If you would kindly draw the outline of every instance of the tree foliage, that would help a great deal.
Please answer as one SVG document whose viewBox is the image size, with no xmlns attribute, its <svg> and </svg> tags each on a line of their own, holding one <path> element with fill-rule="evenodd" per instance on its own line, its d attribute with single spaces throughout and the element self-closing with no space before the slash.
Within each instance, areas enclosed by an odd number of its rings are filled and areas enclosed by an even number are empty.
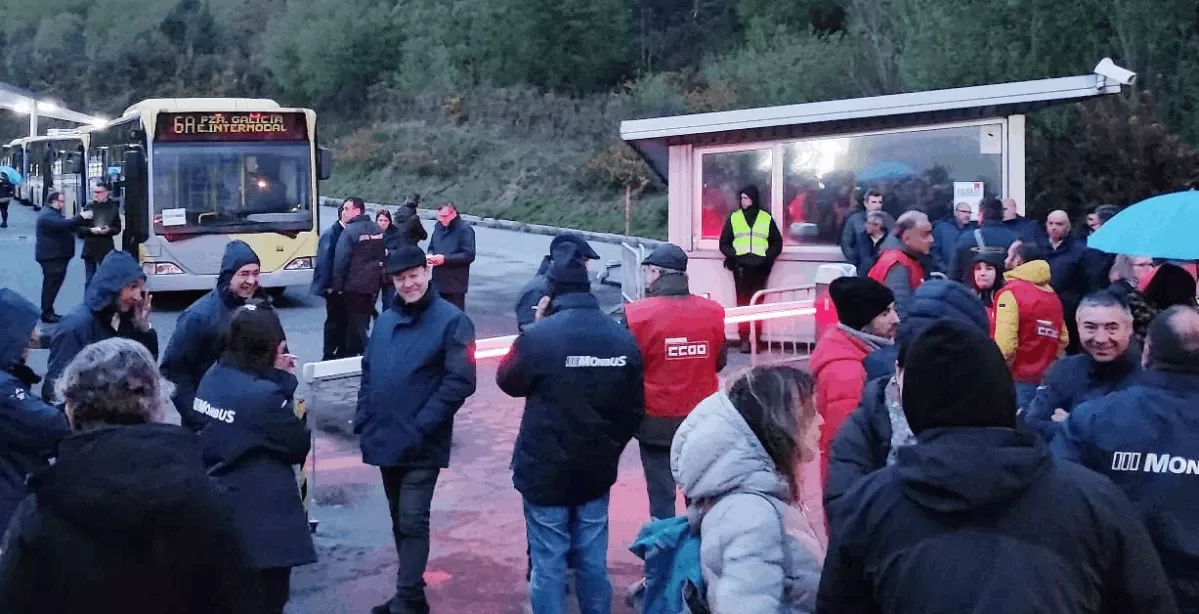
<svg viewBox="0 0 1199 614">
<path fill-rule="evenodd" d="M 1077 130 L 1073 134 L 1034 140 L 1028 152 L 1028 193 L 1033 215 L 1043 216 L 1053 209 L 1065 209 L 1074 216 L 1082 214 L 1087 207 L 1097 204 L 1131 204 L 1155 195 L 1189 188 L 1199 184 L 1199 150 L 1184 141 L 1164 124 L 1153 97 L 1146 93 L 1136 102 L 1120 98 L 1108 98 L 1081 105 Z"/>
<path fill-rule="evenodd" d="M 383 187 L 411 182 L 428 194 L 440 190 L 527 212 L 557 202 L 619 198 L 624 186 L 643 187 L 650 199 L 657 188 L 642 164 L 612 140 L 621 119 L 853 97 L 1086 73 L 1105 55 L 1138 72 L 1140 80 L 1120 101 L 1036 113 L 1030 117 L 1029 191 L 1033 207 L 1098 201 L 1131 202 L 1188 180 L 1198 136 L 1199 5 L 1193 0 L 1078 0 L 1064 4 L 1039 0 L 406 0 L 0 0 L 0 79 L 90 112 L 115 114 L 139 99 L 163 96 L 262 96 L 319 109 L 323 138 L 342 137 L 335 145 L 346 154 L 338 178 Z M 0 130 L 20 131 L 19 118 L 3 117 Z"/>
</svg>

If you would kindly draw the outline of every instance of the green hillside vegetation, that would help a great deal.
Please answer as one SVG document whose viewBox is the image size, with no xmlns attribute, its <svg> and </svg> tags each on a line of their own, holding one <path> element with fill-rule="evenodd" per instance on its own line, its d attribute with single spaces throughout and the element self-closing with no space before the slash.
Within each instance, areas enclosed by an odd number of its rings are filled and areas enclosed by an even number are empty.
<svg viewBox="0 0 1199 614">
<path fill-rule="evenodd" d="M 1038 113 L 1030 119 L 1029 195 L 1034 215 L 1058 207 L 1077 209 L 1099 202 L 1127 203 L 1195 182 L 1199 163 L 1193 144 L 1198 142 L 1199 5 L 1190 0 L 1000 0 L 382 0 L 0 0 L 6 18 L 0 25 L 0 81 L 35 90 L 80 110 L 115 115 L 139 99 L 163 96 L 262 96 L 319 110 L 323 143 L 335 149 L 336 170 L 324 193 L 392 203 L 418 191 L 429 204 L 451 199 L 468 213 L 607 231 L 623 231 L 626 188 L 634 197 L 633 234 L 660 237 L 665 235 L 665 189 L 617 136 L 621 119 L 793 103 L 1086 73 L 1105 55 L 1141 74 L 1136 87 L 1118 99 Z M 8 137 L 23 133 L 22 120 L 9 114 L 0 127 Z"/>
</svg>

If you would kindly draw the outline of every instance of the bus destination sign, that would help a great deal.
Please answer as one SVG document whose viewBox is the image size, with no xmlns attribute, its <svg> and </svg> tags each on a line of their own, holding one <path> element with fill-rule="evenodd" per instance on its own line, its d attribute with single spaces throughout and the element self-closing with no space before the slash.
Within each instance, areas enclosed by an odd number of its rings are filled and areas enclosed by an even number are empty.
<svg viewBox="0 0 1199 614">
<path fill-rule="evenodd" d="M 163 113 L 159 115 L 156 133 L 156 141 L 300 141 L 307 140 L 308 135 L 306 118 L 302 112 L 189 112 L 185 113 Z"/>
</svg>

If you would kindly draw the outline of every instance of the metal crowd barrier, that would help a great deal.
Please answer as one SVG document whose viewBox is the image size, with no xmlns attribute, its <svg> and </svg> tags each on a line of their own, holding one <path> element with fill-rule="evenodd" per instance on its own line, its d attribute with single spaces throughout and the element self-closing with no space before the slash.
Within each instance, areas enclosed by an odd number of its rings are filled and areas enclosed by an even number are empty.
<svg viewBox="0 0 1199 614">
<path fill-rule="evenodd" d="M 815 341 L 815 313 L 816 283 L 803 285 L 764 289 L 751 296 L 750 307 L 763 307 L 780 304 L 807 304 L 809 308 L 797 311 L 789 316 L 761 320 L 755 319 L 750 321 L 751 366 L 807 360 Z M 759 328 L 761 327 L 763 344 L 758 344 Z M 776 299 L 768 302 L 768 298 Z"/>
<path fill-rule="evenodd" d="M 315 533 L 319 522 L 313 517 L 311 507 L 311 497 L 312 491 L 315 486 L 316 456 L 316 445 L 315 432 L 311 434 L 310 451 L 311 465 L 306 459 L 304 463 L 295 466 L 296 478 L 302 504 L 307 517 L 310 531 Z M 294 411 L 307 427 L 309 420 L 305 399 L 297 398 L 294 403 Z"/>
<path fill-rule="evenodd" d="M 753 304 L 747 306 L 726 308 L 726 324 L 734 324 L 744 322 L 751 322 L 751 329 L 756 323 L 800 319 L 815 315 L 814 303 L 812 299 Z M 361 374 L 361 357 L 352 357 L 341 359 L 309 363 L 304 364 L 302 372 L 304 380 L 309 383 L 357 376 Z M 507 354 L 517 335 L 507 335 L 476 340 L 475 358 L 478 360 L 501 357 Z"/>
<path fill-rule="evenodd" d="M 621 253 L 620 276 L 622 296 L 625 302 L 630 302 L 644 298 L 645 286 L 644 274 L 641 263 L 648 255 L 648 251 L 642 245 L 634 245 L 624 242 L 621 246 Z"/>
</svg>

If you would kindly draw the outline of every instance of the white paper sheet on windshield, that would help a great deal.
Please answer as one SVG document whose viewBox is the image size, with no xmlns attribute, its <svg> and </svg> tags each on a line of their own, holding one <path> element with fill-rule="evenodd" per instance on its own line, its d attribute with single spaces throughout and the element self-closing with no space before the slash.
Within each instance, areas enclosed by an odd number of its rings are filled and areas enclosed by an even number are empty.
<svg viewBox="0 0 1199 614">
<path fill-rule="evenodd" d="M 162 212 L 162 226 L 179 226 L 186 225 L 186 208 L 174 208 L 172 209 L 164 209 Z"/>
</svg>

